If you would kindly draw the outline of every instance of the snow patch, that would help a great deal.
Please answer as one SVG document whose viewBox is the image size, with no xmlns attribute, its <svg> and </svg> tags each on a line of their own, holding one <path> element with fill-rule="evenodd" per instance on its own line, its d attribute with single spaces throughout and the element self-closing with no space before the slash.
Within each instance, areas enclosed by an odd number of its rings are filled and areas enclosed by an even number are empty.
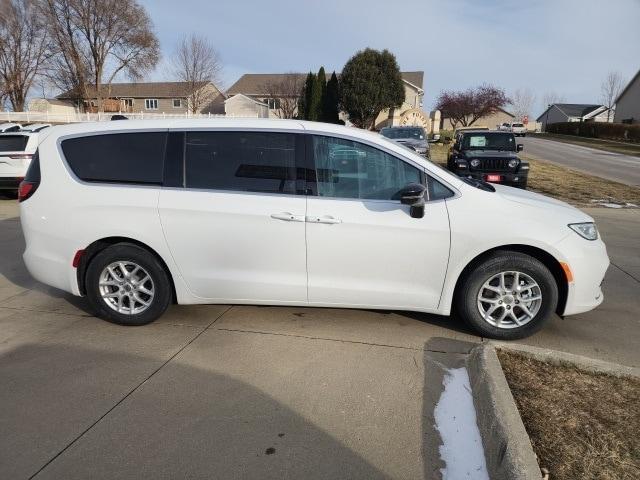
<svg viewBox="0 0 640 480">
<path fill-rule="evenodd" d="M 434 410 L 435 426 L 440 434 L 443 444 L 439 447 L 440 456 L 446 466 L 441 471 L 443 480 L 475 479 L 482 480 L 489 480 L 481 437 L 477 424 L 476 413 L 471 392 L 469 377 L 465 367 L 455 369 L 448 369 L 443 380 L 444 389 Z"/>
</svg>

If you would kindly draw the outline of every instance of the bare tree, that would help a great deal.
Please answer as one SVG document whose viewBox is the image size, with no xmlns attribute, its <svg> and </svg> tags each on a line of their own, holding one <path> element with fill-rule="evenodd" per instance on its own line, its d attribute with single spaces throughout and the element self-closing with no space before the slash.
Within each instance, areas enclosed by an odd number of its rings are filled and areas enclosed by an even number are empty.
<svg viewBox="0 0 640 480">
<path fill-rule="evenodd" d="M 534 93 L 528 88 L 516 89 L 511 97 L 512 110 L 517 120 L 522 121 L 525 116 L 530 116 L 536 98 Z"/>
<path fill-rule="evenodd" d="M 133 79 L 141 78 L 143 74 L 155 67 L 160 56 L 159 43 L 153 31 L 152 23 L 145 9 L 135 0 L 43 0 L 43 16 L 52 32 L 57 53 L 53 60 L 49 78 L 58 86 L 75 91 L 79 100 L 87 98 L 87 86 L 92 85 L 101 108 L 101 100 L 105 92 L 104 85 L 109 86 L 119 74 L 124 74 Z"/>
<path fill-rule="evenodd" d="M 37 76 L 42 73 L 44 64 L 51 55 L 50 40 L 47 27 L 38 13 L 35 0 L 5 0 L 1 2 L 0 13 L 0 80 L 2 84 L 2 91 L 0 95 L 7 98 L 13 111 L 24 111 L 27 96 Z"/>
<path fill-rule="evenodd" d="M 550 105 L 558 103 L 561 103 L 565 101 L 565 97 L 562 95 L 552 91 L 550 91 L 545 93 L 542 97 L 542 106 L 544 110 Z"/>
<path fill-rule="evenodd" d="M 463 126 L 471 126 L 479 119 L 495 112 L 511 102 L 502 89 L 488 85 L 482 85 L 476 88 L 471 88 L 465 91 L 445 91 L 441 92 L 436 102 L 436 109 L 441 111 L 444 118 L 448 118 L 454 127 L 459 123 Z"/>
<path fill-rule="evenodd" d="M 208 83 L 219 84 L 222 70 L 222 63 L 217 51 L 209 41 L 204 37 L 193 34 L 188 37 L 183 38 L 174 56 L 173 63 L 174 76 L 178 80 L 186 83 L 188 91 L 188 108 L 191 113 L 197 113 L 214 99 L 218 92 L 215 88 L 206 87 Z"/>
<path fill-rule="evenodd" d="M 607 122 L 610 122 L 611 112 L 615 104 L 615 102 L 620 94 L 625 84 L 621 74 L 618 72 L 610 71 L 601 84 L 601 103 L 608 108 L 607 113 Z"/>
<path fill-rule="evenodd" d="M 261 86 L 261 91 L 268 99 L 272 99 L 275 105 L 273 111 L 278 118 L 285 119 L 290 119 L 295 118 L 297 114 L 298 102 L 303 89 L 305 76 L 297 73 L 287 73 L 282 76 L 280 80 L 268 82 Z"/>
</svg>

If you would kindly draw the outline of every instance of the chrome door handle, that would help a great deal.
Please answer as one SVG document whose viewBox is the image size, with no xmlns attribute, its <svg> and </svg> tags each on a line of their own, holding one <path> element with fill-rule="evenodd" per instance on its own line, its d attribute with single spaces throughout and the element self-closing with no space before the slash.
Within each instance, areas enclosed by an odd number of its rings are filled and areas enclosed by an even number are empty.
<svg viewBox="0 0 640 480">
<path fill-rule="evenodd" d="M 307 216 L 306 221 L 310 223 L 333 224 L 338 224 L 342 223 L 342 220 L 335 218 L 331 216 L 321 216 L 323 217 L 315 216 Z"/>
<path fill-rule="evenodd" d="M 297 222 L 305 222 L 305 217 L 302 215 L 294 215 L 288 212 L 281 212 L 283 213 L 271 214 L 270 216 L 271 218 L 279 220 Z"/>
</svg>

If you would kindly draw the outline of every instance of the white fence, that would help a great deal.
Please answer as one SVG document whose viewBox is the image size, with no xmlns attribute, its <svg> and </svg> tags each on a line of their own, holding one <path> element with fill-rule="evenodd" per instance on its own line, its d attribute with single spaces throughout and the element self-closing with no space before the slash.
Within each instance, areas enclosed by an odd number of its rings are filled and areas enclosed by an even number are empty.
<svg viewBox="0 0 640 480">
<path fill-rule="evenodd" d="M 145 112 L 134 113 L 118 112 L 110 113 L 101 112 L 97 113 L 60 113 L 38 112 L 0 112 L 0 123 L 8 122 L 25 123 L 71 123 L 84 122 L 109 121 L 113 115 L 123 115 L 130 119 L 156 119 L 179 118 L 203 118 L 240 117 L 235 115 L 213 114 L 201 114 L 183 113 L 179 114 L 151 113 L 143 113 Z M 257 118 L 257 114 L 254 116 L 240 116 L 243 118 Z"/>
</svg>

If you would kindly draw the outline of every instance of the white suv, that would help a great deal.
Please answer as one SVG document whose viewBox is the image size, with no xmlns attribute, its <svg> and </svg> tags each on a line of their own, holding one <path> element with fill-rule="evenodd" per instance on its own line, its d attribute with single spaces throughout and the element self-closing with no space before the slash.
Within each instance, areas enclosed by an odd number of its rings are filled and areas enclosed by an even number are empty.
<svg viewBox="0 0 640 480">
<path fill-rule="evenodd" d="M 534 193 L 455 176 L 396 143 L 366 131 L 327 124 L 285 120 L 205 119 L 201 120 L 153 120 L 71 125 L 44 130 L 37 155 L 20 190 L 22 224 L 26 241 L 24 260 L 33 277 L 45 283 L 86 298 L 100 317 L 129 326 L 148 323 L 159 317 L 172 302 L 183 304 L 232 303 L 411 310 L 447 315 L 454 311 L 484 336 L 507 339 L 533 334 L 555 311 L 564 316 L 593 309 L 603 301 L 600 285 L 610 261 L 591 217 L 568 205 Z"/>
<path fill-rule="evenodd" d="M 4 193 L 15 194 L 20 183 L 23 179 L 33 156 L 36 151 L 38 143 L 38 133 L 27 131 L 16 131 L 9 133 L 0 133 L 0 192 Z"/>
<path fill-rule="evenodd" d="M 526 126 L 522 123 L 512 123 L 510 126 L 509 131 L 515 135 L 516 136 L 526 136 L 526 132 L 527 132 Z"/>
</svg>

